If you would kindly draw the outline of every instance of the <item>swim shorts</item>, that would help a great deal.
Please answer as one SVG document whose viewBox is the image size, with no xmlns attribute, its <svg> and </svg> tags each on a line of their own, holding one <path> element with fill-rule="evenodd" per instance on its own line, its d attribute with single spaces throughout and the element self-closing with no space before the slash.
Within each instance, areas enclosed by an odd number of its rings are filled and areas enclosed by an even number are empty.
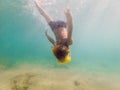
<svg viewBox="0 0 120 90">
<path fill-rule="evenodd" d="M 66 29 L 66 23 L 63 21 L 51 21 L 50 20 L 49 25 L 53 31 L 54 30 L 57 29 L 61 27 L 65 27 Z"/>
</svg>

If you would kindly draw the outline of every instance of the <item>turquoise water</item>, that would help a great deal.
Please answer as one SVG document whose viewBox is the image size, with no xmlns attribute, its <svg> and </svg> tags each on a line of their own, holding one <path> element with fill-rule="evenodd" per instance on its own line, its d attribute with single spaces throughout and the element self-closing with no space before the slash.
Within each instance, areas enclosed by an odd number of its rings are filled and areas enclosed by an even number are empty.
<svg viewBox="0 0 120 90">
<path fill-rule="evenodd" d="M 120 35 L 119 37 L 120 31 L 120 24 L 119 26 L 120 20 L 120 9 L 119 11 L 120 5 L 120 1 L 118 0 L 102 0 L 98 1 L 94 0 L 59 0 L 61 1 L 54 0 L 50 0 L 46 1 L 42 0 L 42 5 L 51 15 L 53 17 L 56 19 L 61 18 L 61 20 L 65 20 L 64 14 L 61 10 L 66 6 L 70 7 L 73 14 L 74 25 L 73 36 L 74 43 L 71 47 L 71 51 L 72 61 L 64 66 L 75 68 L 79 70 L 96 71 L 109 72 L 116 73 L 120 73 L 119 69 L 120 67 L 120 39 L 119 41 Z M 51 44 L 50 44 L 45 36 L 44 32 L 47 28 L 51 33 L 50 29 L 44 19 L 38 12 L 33 3 L 31 0 L 0 0 L 0 63 L 5 65 L 8 66 L 14 66 L 17 62 L 17 64 L 22 63 L 34 63 L 48 65 L 58 65 L 57 62 L 50 49 L 51 48 Z"/>
</svg>

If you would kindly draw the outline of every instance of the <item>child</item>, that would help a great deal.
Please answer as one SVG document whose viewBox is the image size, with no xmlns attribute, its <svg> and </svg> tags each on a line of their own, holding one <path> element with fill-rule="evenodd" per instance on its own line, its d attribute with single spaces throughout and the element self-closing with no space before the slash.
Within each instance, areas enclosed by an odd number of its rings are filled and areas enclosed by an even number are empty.
<svg viewBox="0 0 120 90">
<path fill-rule="evenodd" d="M 52 51 L 53 53 L 56 57 L 60 63 L 62 63 L 69 62 L 71 59 L 69 53 L 70 53 L 69 46 L 70 45 L 72 44 L 72 38 L 71 40 L 73 25 L 72 20 L 72 16 L 69 9 L 66 9 L 65 13 L 67 21 L 66 22 L 59 20 L 56 21 L 51 18 L 48 14 L 40 5 L 38 1 L 34 1 L 35 4 L 37 8 L 41 14 L 46 20 L 54 34 L 56 39 L 56 41 L 55 41 L 52 39 L 47 31 L 45 33 L 49 41 L 53 44 Z"/>
</svg>

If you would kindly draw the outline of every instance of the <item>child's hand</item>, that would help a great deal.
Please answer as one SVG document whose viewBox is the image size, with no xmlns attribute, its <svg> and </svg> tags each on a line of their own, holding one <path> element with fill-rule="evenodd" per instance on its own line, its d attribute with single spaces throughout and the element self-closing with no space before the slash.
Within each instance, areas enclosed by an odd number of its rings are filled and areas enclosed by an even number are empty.
<svg viewBox="0 0 120 90">
<path fill-rule="evenodd" d="M 71 14 L 71 12 L 69 8 L 67 7 L 64 11 L 64 12 L 67 16 Z"/>
<path fill-rule="evenodd" d="M 46 30 L 45 33 L 46 37 L 48 34 L 48 30 Z"/>
</svg>

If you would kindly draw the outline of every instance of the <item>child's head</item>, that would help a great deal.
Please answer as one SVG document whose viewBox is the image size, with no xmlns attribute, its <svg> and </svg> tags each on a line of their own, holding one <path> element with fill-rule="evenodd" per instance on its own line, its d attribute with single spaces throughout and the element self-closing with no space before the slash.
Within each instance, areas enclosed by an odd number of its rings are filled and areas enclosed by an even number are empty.
<svg viewBox="0 0 120 90">
<path fill-rule="evenodd" d="M 52 48 L 53 53 L 56 57 L 58 60 L 58 61 L 62 63 L 70 61 L 70 57 L 69 54 L 70 52 L 68 47 L 63 45 L 57 45 Z"/>
</svg>

